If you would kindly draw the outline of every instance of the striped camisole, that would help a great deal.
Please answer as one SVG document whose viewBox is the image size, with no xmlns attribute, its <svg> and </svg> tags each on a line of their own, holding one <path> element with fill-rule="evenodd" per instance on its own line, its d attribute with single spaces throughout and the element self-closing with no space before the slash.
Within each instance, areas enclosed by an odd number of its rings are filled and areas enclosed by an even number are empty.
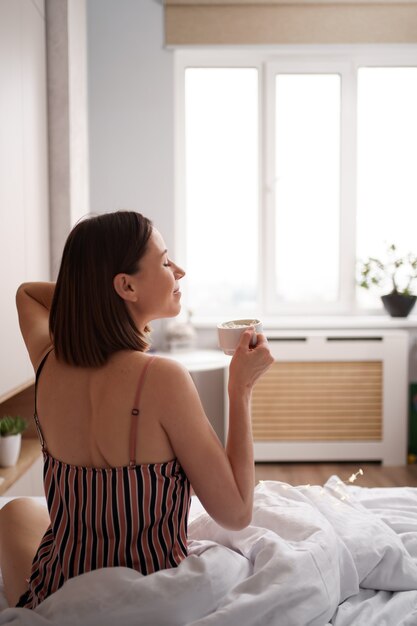
<svg viewBox="0 0 417 626">
<path fill-rule="evenodd" d="M 28 589 L 21 597 L 17 606 L 33 609 L 47 597 L 62 586 L 66 580 L 83 573 L 103 567 L 126 566 L 145 574 L 177 566 L 187 555 L 187 526 L 190 501 L 190 484 L 177 459 L 162 463 L 135 464 L 136 433 L 141 391 L 147 370 L 154 357 L 148 358 L 139 381 L 131 415 L 130 448 L 130 462 L 128 466 L 109 468 L 81 467 L 67 464 L 51 456 L 48 452 L 37 414 L 36 395 L 39 376 L 46 359 L 47 354 L 37 370 L 35 388 L 35 409 L 34 416 L 44 455 L 44 487 L 51 522 L 42 539 L 33 561 Z"/>
</svg>

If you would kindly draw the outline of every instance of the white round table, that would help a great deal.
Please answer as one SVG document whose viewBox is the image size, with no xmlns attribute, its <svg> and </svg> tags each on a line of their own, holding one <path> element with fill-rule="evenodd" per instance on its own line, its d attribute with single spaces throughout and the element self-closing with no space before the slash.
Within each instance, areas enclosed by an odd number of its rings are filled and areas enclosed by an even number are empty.
<svg viewBox="0 0 417 626">
<path fill-rule="evenodd" d="M 192 373 L 197 372 L 201 372 L 220 369 L 225 369 L 230 363 L 231 357 L 218 350 L 210 350 L 188 350 L 166 351 L 158 351 L 154 353 L 158 356 L 161 356 L 175 360 L 183 365 Z"/>
</svg>

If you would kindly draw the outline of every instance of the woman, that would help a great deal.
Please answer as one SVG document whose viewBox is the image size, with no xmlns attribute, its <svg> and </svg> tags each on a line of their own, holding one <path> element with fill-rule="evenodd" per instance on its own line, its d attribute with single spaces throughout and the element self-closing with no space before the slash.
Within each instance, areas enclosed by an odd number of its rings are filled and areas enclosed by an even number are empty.
<svg viewBox="0 0 417 626">
<path fill-rule="evenodd" d="M 241 529 L 251 520 L 254 483 L 254 470 L 250 415 L 250 398 L 253 385 L 273 362 L 264 336 L 259 335 L 256 348 L 250 347 L 251 331 L 245 331 L 230 365 L 229 391 L 230 405 L 229 428 L 226 449 L 222 447 L 207 419 L 189 373 L 175 361 L 146 354 L 150 320 L 178 315 L 181 295 L 179 283 L 185 272 L 169 258 L 163 239 L 148 219 L 137 213 L 124 211 L 84 219 L 71 231 L 65 246 L 57 283 L 24 283 L 18 290 L 16 298 L 21 331 L 36 374 L 35 419 L 44 455 L 44 483 L 49 511 L 27 499 L 16 499 L 5 506 L 0 513 L 0 555 L 6 595 L 10 605 L 34 608 L 69 578 L 100 567 L 127 566 L 146 574 L 178 565 L 187 554 L 187 522 L 191 485 L 209 514 L 222 526 Z"/>
</svg>

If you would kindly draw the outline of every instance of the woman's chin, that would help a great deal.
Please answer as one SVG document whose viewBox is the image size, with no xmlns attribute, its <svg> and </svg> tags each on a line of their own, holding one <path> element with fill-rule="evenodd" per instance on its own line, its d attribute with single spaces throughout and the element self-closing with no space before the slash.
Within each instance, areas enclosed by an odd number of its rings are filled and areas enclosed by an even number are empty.
<svg viewBox="0 0 417 626">
<path fill-rule="evenodd" d="M 160 318 L 172 318 L 176 317 L 180 313 L 181 309 L 182 308 L 180 303 L 178 301 L 178 303 L 171 307 L 170 307 L 169 311 L 166 311 L 166 313 L 162 315 L 160 315 Z"/>
</svg>

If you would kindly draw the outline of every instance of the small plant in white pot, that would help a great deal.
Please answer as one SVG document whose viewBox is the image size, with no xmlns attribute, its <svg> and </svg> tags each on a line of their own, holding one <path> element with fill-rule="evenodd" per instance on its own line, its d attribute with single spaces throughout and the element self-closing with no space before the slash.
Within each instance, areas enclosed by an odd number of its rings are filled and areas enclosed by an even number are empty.
<svg viewBox="0 0 417 626">
<path fill-rule="evenodd" d="M 21 437 L 22 433 L 27 427 L 27 421 L 19 416 L 5 416 L 0 419 L 0 466 L 5 467 L 14 466 L 17 462 L 21 447 Z"/>
</svg>

